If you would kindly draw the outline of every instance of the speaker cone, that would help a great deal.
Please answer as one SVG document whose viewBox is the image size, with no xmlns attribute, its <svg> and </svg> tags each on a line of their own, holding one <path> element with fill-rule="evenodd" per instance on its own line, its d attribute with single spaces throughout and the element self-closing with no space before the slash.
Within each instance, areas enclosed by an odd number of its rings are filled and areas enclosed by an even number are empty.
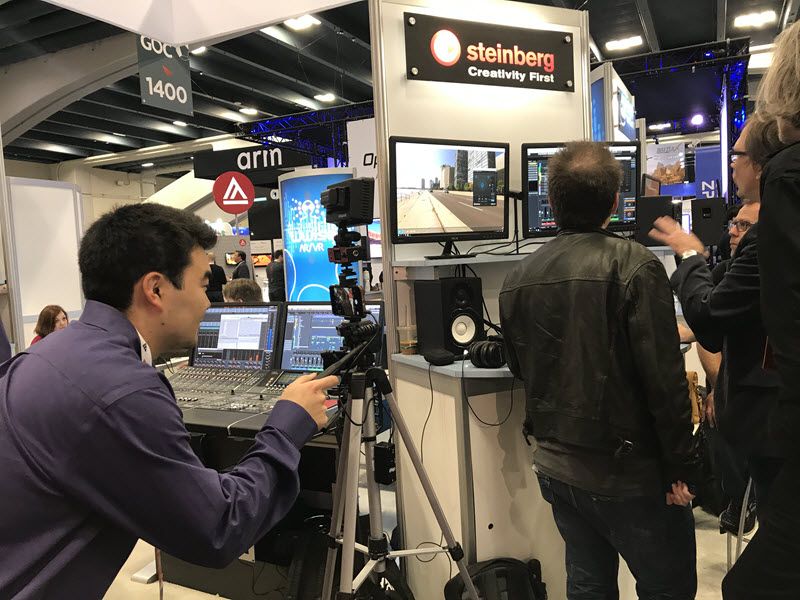
<svg viewBox="0 0 800 600">
<path fill-rule="evenodd" d="M 465 314 L 459 314 L 453 320 L 450 328 L 452 339 L 460 346 L 464 347 L 469 346 L 476 337 L 477 327 L 475 320 L 471 315 Z"/>
</svg>

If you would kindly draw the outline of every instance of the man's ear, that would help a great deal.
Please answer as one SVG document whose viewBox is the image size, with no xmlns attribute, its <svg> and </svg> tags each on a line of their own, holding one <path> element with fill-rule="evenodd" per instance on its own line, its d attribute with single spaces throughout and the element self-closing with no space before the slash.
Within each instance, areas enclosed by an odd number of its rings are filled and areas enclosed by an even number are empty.
<svg viewBox="0 0 800 600">
<path fill-rule="evenodd" d="M 617 212 L 619 207 L 619 193 L 616 193 L 614 203 L 611 211 L 611 215 Z"/>
<path fill-rule="evenodd" d="M 148 306 L 161 308 L 163 303 L 162 296 L 162 289 L 164 286 L 165 280 L 163 275 L 157 272 L 149 272 L 140 279 L 137 285 L 140 287 L 141 297 Z"/>
</svg>

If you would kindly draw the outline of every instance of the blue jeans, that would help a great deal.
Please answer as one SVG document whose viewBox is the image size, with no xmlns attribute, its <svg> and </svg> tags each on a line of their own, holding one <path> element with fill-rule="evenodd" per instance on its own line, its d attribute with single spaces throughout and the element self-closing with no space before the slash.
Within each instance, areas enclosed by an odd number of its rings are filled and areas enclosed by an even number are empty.
<svg viewBox="0 0 800 600">
<path fill-rule="evenodd" d="M 618 600 L 619 594 L 617 583 L 619 556 L 624 558 L 636 580 L 636 590 L 640 600 L 694 600 L 697 586 L 694 520 L 690 507 L 666 506 L 665 495 L 642 497 L 610 497 L 593 494 L 539 473 L 538 478 L 544 499 L 551 504 L 556 524 L 566 544 L 567 600 Z"/>
</svg>

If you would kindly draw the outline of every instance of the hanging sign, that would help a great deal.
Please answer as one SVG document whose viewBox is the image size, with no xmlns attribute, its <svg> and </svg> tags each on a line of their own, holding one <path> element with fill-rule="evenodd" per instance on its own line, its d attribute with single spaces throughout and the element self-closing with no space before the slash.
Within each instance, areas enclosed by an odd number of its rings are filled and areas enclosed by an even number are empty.
<svg viewBox="0 0 800 600">
<path fill-rule="evenodd" d="M 412 80 L 438 81 L 571 92 L 575 91 L 574 62 L 574 42 L 573 33 L 493 25 L 482 22 L 456 20 L 415 13 L 404 13 L 407 79 Z"/>
<path fill-rule="evenodd" d="M 203 151 L 195 153 L 193 160 L 194 174 L 196 178 L 207 179 L 215 179 L 224 172 L 235 171 L 246 173 L 252 182 L 257 185 L 277 184 L 277 176 L 288 169 L 311 164 L 311 157 L 291 149 L 259 145 L 254 145 L 248 147 L 219 151 Z"/>
<path fill-rule="evenodd" d="M 215 180 L 212 191 L 216 204 L 224 211 L 231 214 L 239 214 L 245 212 L 252 207 L 255 197 L 255 189 L 248 177 L 240 173 L 234 171 L 230 171 L 222 174 Z"/>
<path fill-rule="evenodd" d="M 188 46 L 173 46 L 145 36 L 139 36 L 139 43 L 137 44 L 140 82 L 140 93 L 143 104 L 189 116 L 193 115 L 193 109 Z"/>
</svg>

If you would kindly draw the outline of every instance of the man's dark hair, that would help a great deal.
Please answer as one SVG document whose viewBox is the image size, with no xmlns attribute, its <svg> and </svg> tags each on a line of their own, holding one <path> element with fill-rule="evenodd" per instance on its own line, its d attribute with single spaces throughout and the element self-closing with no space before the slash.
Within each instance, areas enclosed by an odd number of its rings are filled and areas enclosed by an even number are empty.
<svg viewBox="0 0 800 600">
<path fill-rule="evenodd" d="M 98 219 L 87 231 L 81 243 L 79 254 L 79 263 L 84 294 L 87 300 L 99 301 L 121 310 L 129 308 L 132 302 L 134 284 L 144 275 L 154 271 L 163 274 L 178 288 L 182 287 L 183 272 L 189 264 L 191 252 L 197 247 L 207 250 L 213 248 L 217 240 L 215 232 L 199 218 L 191 213 L 157 204 L 144 203 L 119 207 Z"/>
<path fill-rule="evenodd" d="M 243 261 L 245 261 L 247 257 L 244 251 L 237 250 L 236 253 Z"/>
<path fill-rule="evenodd" d="M 283 255 L 283 250 L 277 249 L 279 250 L 275 250 L 273 257 L 276 260 L 282 257 Z"/>
<path fill-rule="evenodd" d="M 548 160 L 549 201 L 552 208 L 556 224 L 561 228 L 584 230 L 600 227 L 610 215 L 616 196 L 620 189 L 622 180 L 622 168 L 606 146 L 595 142 L 576 141 L 567 143 L 564 149 L 555 154 Z"/>
</svg>

